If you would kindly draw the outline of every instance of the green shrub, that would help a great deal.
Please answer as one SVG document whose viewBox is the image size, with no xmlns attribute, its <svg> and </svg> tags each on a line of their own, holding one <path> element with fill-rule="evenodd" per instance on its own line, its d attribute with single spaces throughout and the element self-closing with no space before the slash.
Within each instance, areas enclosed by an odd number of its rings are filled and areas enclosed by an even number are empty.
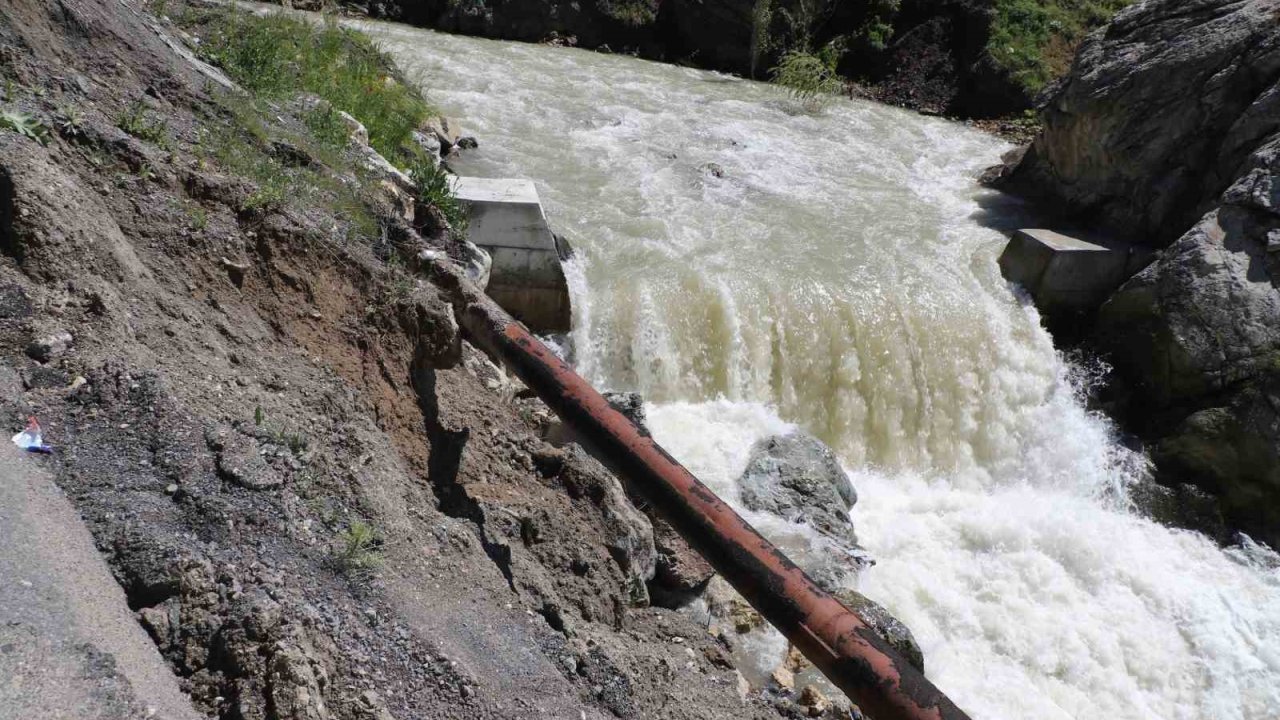
<svg viewBox="0 0 1280 720">
<path fill-rule="evenodd" d="M 835 71 L 838 55 L 828 47 L 816 54 L 801 50 L 790 50 L 784 54 L 772 72 L 774 82 L 788 89 L 793 98 L 800 102 L 809 111 L 814 112 L 820 110 L 834 95 L 842 90 L 843 83 Z"/>
<path fill-rule="evenodd" d="M 865 21 L 857 33 L 857 38 L 875 51 L 882 51 L 887 48 L 894 34 L 893 22 L 900 8 L 901 0 L 872 0 L 868 4 Z"/>
<path fill-rule="evenodd" d="M 1133 0 L 996 0 L 994 17 L 987 49 L 991 56 L 1013 79 L 1030 93 L 1038 92 L 1049 82 L 1065 73 L 1069 68 L 1077 45 L 1089 31 L 1107 22 L 1117 12 L 1133 2 Z"/>
</svg>

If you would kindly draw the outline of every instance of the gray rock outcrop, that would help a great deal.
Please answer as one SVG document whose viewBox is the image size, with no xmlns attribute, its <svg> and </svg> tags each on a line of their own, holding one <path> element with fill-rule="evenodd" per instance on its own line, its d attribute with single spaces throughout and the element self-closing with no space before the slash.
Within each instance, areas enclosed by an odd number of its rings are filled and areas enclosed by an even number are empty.
<svg viewBox="0 0 1280 720">
<path fill-rule="evenodd" d="M 1242 166 L 1265 139 L 1280 128 L 1280 0 L 1148 0 L 1120 12 L 1108 27 L 1093 34 L 1082 44 L 1070 74 L 1052 96 L 1043 112 L 1044 129 L 1012 173 L 1009 184 L 1017 190 L 1045 196 L 1095 220 L 1130 241 L 1147 239 L 1166 246 L 1214 206 L 1219 195 L 1240 176 Z"/>
<path fill-rule="evenodd" d="M 1084 43 L 1071 72 L 1046 107 L 1044 131 L 1001 183 L 1012 190 L 1052 199 L 1126 240 L 1145 239 L 1164 249 L 1156 261 L 1122 285 L 1100 309 L 1090 340 L 1116 367 L 1114 407 L 1128 426 L 1148 442 L 1160 482 L 1168 485 L 1193 484 L 1218 496 L 1227 523 L 1275 545 L 1280 539 L 1280 253 L 1280 0 L 1150 0 L 1134 5 Z"/>
<path fill-rule="evenodd" d="M 1274 201 L 1280 182 L 1280 138 L 1256 154 L 1253 168 L 1224 194 L 1223 203 L 1170 247 L 1158 262 L 1130 280 L 1101 308 L 1095 342 L 1108 352 L 1119 373 L 1133 386 L 1130 415 L 1147 406 L 1138 428 L 1155 441 L 1152 454 L 1163 482 L 1190 482 L 1218 495 L 1229 523 L 1272 544 L 1280 542 L 1280 292 L 1280 204 Z"/>
</svg>

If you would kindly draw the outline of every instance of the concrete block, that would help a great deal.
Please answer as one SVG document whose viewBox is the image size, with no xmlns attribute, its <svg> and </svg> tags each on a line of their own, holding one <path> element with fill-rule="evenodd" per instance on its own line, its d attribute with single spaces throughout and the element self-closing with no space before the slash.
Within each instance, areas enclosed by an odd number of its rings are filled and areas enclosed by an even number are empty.
<svg viewBox="0 0 1280 720">
<path fill-rule="evenodd" d="M 497 303 L 532 330 L 541 333 L 563 333 L 570 329 L 571 315 L 569 294 L 555 238 L 548 225 L 533 182 L 525 179 L 502 179 L 462 177 L 456 179 L 455 190 L 457 198 L 469 207 L 468 240 L 490 254 L 492 262 L 487 292 Z"/>
<path fill-rule="evenodd" d="M 1045 229 L 1022 229 L 1015 232 L 999 258 L 999 265 L 1005 278 L 1024 287 L 1032 297 L 1038 309 L 1051 319 L 1056 316 L 1081 314 L 1095 310 L 1127 279 L 1151 262 L 1152 252 L 1143 248 L 1104 241 L 1086 240 Z"/>
</svg>

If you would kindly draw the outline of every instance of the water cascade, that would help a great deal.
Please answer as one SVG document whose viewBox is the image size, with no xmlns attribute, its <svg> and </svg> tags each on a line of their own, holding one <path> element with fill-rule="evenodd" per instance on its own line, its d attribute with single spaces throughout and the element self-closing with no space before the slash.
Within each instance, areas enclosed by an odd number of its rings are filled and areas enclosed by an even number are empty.
<svg viewBox="0 0 1280 720">
<path fill-rule="evenodd" d="M 1280 558 L 1251 543 L 1223 550 L 1197 534 L 1164 528 L 1132 511 L 1126 489 L 1145 472 L 1145 459 L 1117 443 L 1109 423 L 1086 410 L 1080 396 L 1091 375 L 1061 358 L 1032 310 L 1001 279 L 995 263 L 1009 202 L 977 188 L 971 178 L 1005 149 L 1000 141 L 959 125 L 865 102 L 839 101 L 818 116 L 804 113 L 776 88 L 701 71 L 578 50 L 463 38 L 390 25 L 363 23 L 447 113 L 463 118 L 482 145 L 454 165 L 463 175 L 534 178 L 554 226 L 578 249 L 569 271 L 575 297 L 573 346 L 578 369 L 599 387 L 644 393 L 655 437 L 728 500 L 754 440 L 800 426 L 837 449 L 860 491 L 853 518 L 877 565 L 862 574 L 858 587 L 910 625 L 923 647 L 929 676 L 976 718 L 1140 718 L 1250 720 L 1280 717 Z M 768 518 L 750 517 L 768 533 L 788 531 Z"/>
</svg>

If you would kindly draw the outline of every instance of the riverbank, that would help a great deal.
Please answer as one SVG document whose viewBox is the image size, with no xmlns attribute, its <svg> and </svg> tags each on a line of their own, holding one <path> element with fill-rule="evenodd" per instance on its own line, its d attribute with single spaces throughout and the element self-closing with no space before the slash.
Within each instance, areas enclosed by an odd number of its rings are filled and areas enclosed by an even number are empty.
<svg viewBox="0 0 1280 720">
<path fill-rule="evenodd" d="M 1133 268 L 1129 279 L 1086 310 L 1080 339 L 1116 369 L 1102 400 L 1106 408 L 1149 447 L 1167 501 L 1191 516 L 1207 514 L 1194 508 L 1196 493 L 1207 493 L 1223 519 L 1197 525 L 1227 541 L 1238 530 L 1273 546 L 1280 542 L 1280 426 L 1275 358 L 1280 350 L 1280 295 L 1274 249 L 1280 205 L 1271 189 L 1279 182 L 1280 125 L 1276 99 L 1280 89 L 1280 4 L 1273 0 L 1207 1 L 1190 11 L 1172 0 L 1154 0 L 1122 12 L 1104 34 L 1091 37 L 1046 110 L 1044 130 L 1026 152 L 1004 170 L 997 186 L 1040 201 L 1065 223 L 1081 227 L 1113 243 L 1150 247 L 1151 260 Z"/>
<path fill-rule="evenodd" d="M 844 3 L 773 0 L 649 1 L 566 3 L 556 0 L 528 3 L 465 4 L 437 1 L 410 3 L 393 0 L 345 4 L 342 11 L 454 33 L 619 53 L 767 81 L 786 53 L 799 52 L 822 57 L 821 63 L 846 86 L 844 92 L 931 114 L 976 121 L 1018 143 L 1026 138 L 1037 95 L 1068 69 L 1076 44 L 1132 0 L 1092 0 L 1086 3 L 1014 0 L 869 0 Z M 306 10 L 331 10 L 318 0 L 286 0 L 280 4 Z"/>
</svg>

